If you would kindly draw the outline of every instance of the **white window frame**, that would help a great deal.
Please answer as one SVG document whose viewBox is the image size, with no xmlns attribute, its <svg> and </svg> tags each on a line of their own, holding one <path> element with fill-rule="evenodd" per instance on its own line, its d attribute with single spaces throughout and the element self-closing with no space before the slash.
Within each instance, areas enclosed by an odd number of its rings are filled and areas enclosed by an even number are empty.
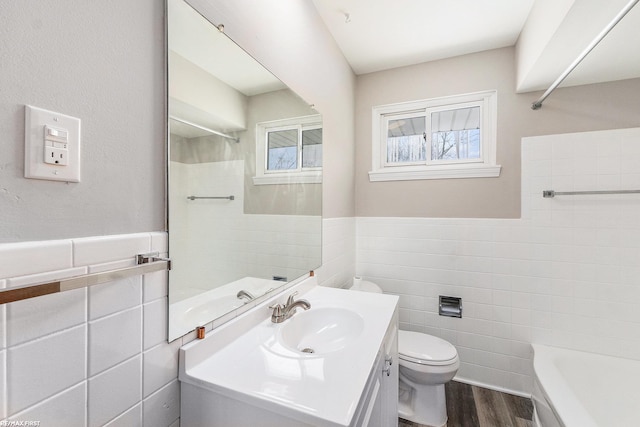
<svg viewBox="0 0 640 427">
<path fill-rule="evenodd" d="M 298 183 L 322 183 L 322 167 L 302 167 L 302 130 L 308 130 L 322 128 L 322 121 L 320 115 L 312 115 L 310 116 L 305 116 L 265 122 L 256 124 L 256 174 L 253 178 L 254 185 L 268 185 Z M 268 153 L 267 134 L 269 132 L 289 129 L 298 129 L 298 154 L 297 169 L 287 170 L 267 170 Z"/>
<path fill-rule="evenodd" d="M 369 180 L 373 182 L 379 181 L 466 178 L 478 178 L 499 177 L 502 166 L 496 164 L 497 95 L 497 91 L 493 90 L 431 99 L 375 106 L 372 110 L 372 169 L 369 173 Z M 470 107 L 480 106 L 480 159 L 459 159 L 444 161 L 432 161 L 430 153 L 431 147 L 430 122 L 431 113 L 439 111 Z M 419 163 L 387 163 L 387 120 L 400 117 L 406 113 L 424 114 L 426 118 L 427 148 L 427 160 Z"/>
</svg>

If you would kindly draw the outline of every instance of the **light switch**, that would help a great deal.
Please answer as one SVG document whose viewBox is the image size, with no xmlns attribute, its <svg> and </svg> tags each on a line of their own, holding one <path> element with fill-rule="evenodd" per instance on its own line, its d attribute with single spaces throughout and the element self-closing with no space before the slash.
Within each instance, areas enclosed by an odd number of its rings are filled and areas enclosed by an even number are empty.
<svg viewBox="0 0 640 427">
<path fill-rule="evenodd" d="M 80 182 L 80 119 L 62 114 L 26 105 L 25 110 L 25 177 L 29 178 L 73 182 Z"/>
</svg>

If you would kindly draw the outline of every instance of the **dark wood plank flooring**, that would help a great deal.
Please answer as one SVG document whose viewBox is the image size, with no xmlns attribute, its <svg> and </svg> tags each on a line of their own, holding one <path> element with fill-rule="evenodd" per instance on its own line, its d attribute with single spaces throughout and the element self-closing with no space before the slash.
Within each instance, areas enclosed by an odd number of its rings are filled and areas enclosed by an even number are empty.
<svg viewBox="0 0 640 427">
<path fill-rule="evenodd" d="M 445 385 L 448 418 L 447 427 L 533 427 L 533 407 L 530 399 L 525 398 L 462 383 L 451 381 Z M 400 418 L 398 427 L 426 427 Z"/>
</svg>

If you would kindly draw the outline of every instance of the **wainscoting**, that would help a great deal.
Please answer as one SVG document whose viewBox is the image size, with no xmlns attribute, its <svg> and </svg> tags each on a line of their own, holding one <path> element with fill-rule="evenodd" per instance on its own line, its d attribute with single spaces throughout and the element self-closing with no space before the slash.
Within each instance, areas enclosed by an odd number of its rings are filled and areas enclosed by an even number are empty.
<svg viewBox="0 0 640 427">
<path fill-rule="evenodd" d="M 458 379 L 521 395 L 531 393 L 532 380 L 530 343 L 535 343 L 638 360 L 640 356 L 640 222 L 640 196 L 636 194 L 559 196 L 551 199 L 542 197 L 542 190 L 571 191 L 639 189 L 640 185 L 640 129 L 616 130 L 524 138 L 522 146 L 522 219 L 356 217 L 356 274 L 381 286 L 385 293 L 400 295 L 400 329 L 423 332 L 443 338 L 455 345 L 460 357 Z M 463 317 L 459 319 L 438 315 L 438 295 L 462 297 Z"/>
</svg>

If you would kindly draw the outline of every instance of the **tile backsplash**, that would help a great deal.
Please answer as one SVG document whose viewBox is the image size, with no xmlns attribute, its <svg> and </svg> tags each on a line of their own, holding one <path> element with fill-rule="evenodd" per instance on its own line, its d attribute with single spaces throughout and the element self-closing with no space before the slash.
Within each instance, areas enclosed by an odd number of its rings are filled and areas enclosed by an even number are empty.
<svg viewBox="0 0 640 427">
<path fill-rule="evenodd" d="M 99 426 L 104 425 L 177 426 L 179 422 L 179 385 L 177 380 L 178 350 L 182 340 L 167 344 L 167 272 L 157 272 L 99 285 L 7 304 L 0 307 L 0 420 L 40 421 L 48 426 Z M 54 280 L 134 265 L 134 255 L 150 251 L 167 252 L 167 233 L 159 232 L 39 242 L 0 244 L 0 288 Z"/>
<path fill-rule="evenodd" d="M 167 273 L 161 271 L 89 287 L 8 304 L 0 306 L 0 420 L 43 421 L 49 426 L 178 426 L 179 422 L 180 385 L 177 379 L 178 351 L 181 345 L 194 338 L 191 333 L 171 343 L 167 343 Z M 167 254 L 167 233 L 158 232 L 51 241 L 0 244 L 0 288 L 48 281 L 132 266 L 137 253 L 156 251 Z M 319 280 L 329 286 L 343 286 L 353 275 L 355 252 L 355 218 L 324 219 L 323 233 L 325 264 L 318 271 Z"/>
<path fill-rule="evenodd" d="M 456 345 L 461 358 L 460 379 L 525 394 L 530 392 L 532 383 L 530 343 L 538 343 L 640 360 L 640 201 L 640 194 L 542 197 L 542 190 L 562 191 L 640 189 L 640 128 L 523 138 L 522 143 L 522 219 L 361 218 L 356 218 L 356 274 L 376 282 L 387 292 L 400 295 L 400 328 L 422 331 L 444 338 Z M 438 295 L 458 296 L 463 298 L 463 319 L 438 316 Z"/>
</svg>

